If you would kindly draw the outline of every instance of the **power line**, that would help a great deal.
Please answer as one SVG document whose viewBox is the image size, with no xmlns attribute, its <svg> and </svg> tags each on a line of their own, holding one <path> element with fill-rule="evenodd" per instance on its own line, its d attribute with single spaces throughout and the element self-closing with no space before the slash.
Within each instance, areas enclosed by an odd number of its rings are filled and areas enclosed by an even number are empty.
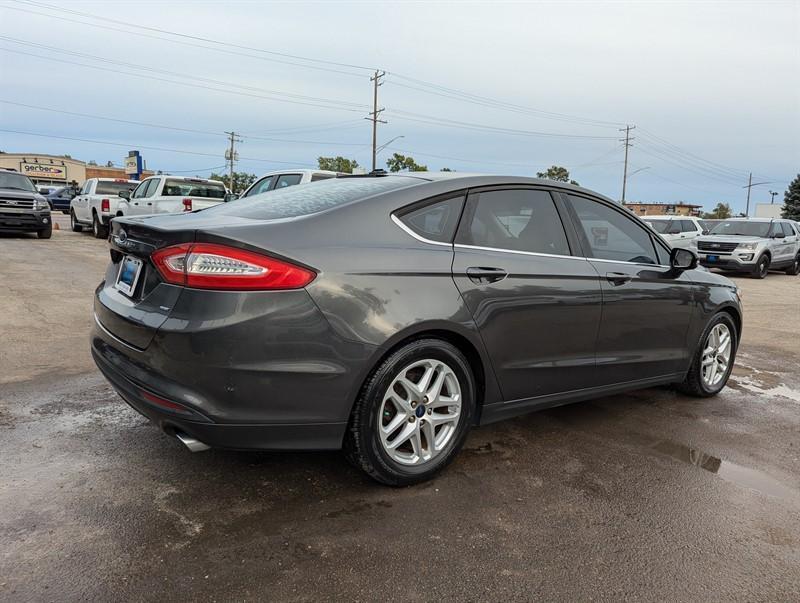
<svg viewBox="0 0 800 603">
<path fill-rule="evenodd" d="M 16 0 L 17 3 L 53 11 L 57 11 L 109 23 L 113 23 L 127 27 L 164 34 L 207 43 L 275 56 L 326 65 L 369 71 L 374 71 L 375 68 L 349 63 L 339 62 L 268 50 L 236 44 L 219 40 L 152 27 L 83 12 L 44 3 L 27 0 Z"/>
</svg>

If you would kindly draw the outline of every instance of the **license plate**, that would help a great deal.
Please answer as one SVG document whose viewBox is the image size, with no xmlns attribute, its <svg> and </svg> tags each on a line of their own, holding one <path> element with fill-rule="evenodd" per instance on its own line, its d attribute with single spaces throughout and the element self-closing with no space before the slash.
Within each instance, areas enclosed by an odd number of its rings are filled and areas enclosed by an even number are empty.
<svg viewBox="0 0 800 603">
<path fill-rule="evenodd" d="M 712 262 L 716 262 L 719 258 L 719 256 L 715 255 L 708 255 L 707 258 L 708 261 Z"/>
<path fill-rule="evenodd" d="M 131 256 L 125 256 L 122 261 L 120 267 L 115 285 L 117 289 L 128 296 L 132 296 L 139 278 L 143 264 L 142 260 Z"/>
</svg>

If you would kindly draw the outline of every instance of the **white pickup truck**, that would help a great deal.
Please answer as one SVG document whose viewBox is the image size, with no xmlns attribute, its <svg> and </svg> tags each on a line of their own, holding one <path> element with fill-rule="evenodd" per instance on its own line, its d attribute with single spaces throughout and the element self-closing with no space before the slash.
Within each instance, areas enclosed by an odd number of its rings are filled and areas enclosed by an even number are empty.
<svg viewBox="0 0 800 603">
<path fill-rule="evenodd" d="M 177 213 L 207 208 L 218 204 L 226 200 L 227 191 L 223 183 L 219 181 L 197 178 L 170 176 L 161 175 L 148 178 L 142 181 L 132 192 L 120 191 L 119 214 L 124 216 L 167 213 Z"/>
<path fill-rule="evenodd" d="M 119 205 L 122 200 L 119 195 L 120 192 L 130 192 L 140 182 L 133 180 L 106 178 L 90 178 L 85 181 L 79 193 L 70 201 L 70 218 L 72 231 L 81 232 L 85 226 L 91 227 L 93 235 L 97 238 L 106 238 L 108 234 L 108 228 L 111 218 L 119 215 Z"/>
</svg>

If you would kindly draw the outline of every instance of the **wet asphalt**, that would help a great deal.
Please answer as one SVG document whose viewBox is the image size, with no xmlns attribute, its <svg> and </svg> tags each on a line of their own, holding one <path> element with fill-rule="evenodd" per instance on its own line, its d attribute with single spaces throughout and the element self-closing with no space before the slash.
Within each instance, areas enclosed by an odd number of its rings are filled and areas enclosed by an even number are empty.
<svg viewBox="0 0 800 603">
<path fill-rule="evenodd" d="M 459 458 L 438 479 L 416 487 L 395 490 L 371 483 L 335 453 L 242 453 L 218 451 L 191 454 L 121 402 L 92 365 L 88 352 L 92 291 L 101 278 L 108 257 L 104 242 L 64 230 L 50 239 L 0 236 L 0 601 L 264 601 L 596 600 L 679 601 L 798 601 L 800 593 L 800 278 L 774 274 L 762 281 L 736 277 L 745 294 L 746 329 L 731 385 L 715 398 L 697 401 L 665 388 L 644 390 L 542 412 L 472 431 Z"/>
</svg>

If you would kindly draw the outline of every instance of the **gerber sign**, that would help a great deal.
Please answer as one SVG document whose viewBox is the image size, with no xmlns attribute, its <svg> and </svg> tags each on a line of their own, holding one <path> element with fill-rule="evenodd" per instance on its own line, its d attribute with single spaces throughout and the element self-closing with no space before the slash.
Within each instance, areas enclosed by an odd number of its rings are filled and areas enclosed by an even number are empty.
<svg viewBox="0 0 800 603">
<path fill-rule="evenodd" d="M 66 167 L 57 165 L 38 163 L 21 163 L 20 168 L 21 172 L 29 177 L 36 179 L 66 180 L 67 176 L 66 171 Z"/>
</svg>

